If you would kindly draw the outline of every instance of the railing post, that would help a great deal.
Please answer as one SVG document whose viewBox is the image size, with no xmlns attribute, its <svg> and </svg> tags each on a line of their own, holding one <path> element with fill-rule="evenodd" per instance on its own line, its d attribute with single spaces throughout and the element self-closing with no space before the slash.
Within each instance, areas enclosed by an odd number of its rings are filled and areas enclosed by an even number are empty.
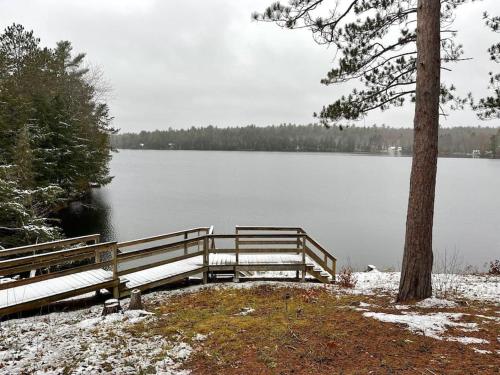
<svg viewBox="0 0 500 375">
<path fill-rule="evenodd" d="M 332 262 L 333 279 L 333 281 L 331 282 L 335 283 L 336 281 L 336 259 L 333 259 Z"/>
<path fill-rule="evenodd" d="M 301 229 L 297 229 L 297 245 L 296 243 L 297 251 L 297 255 L 300 254 L 300 244 L 301 244 L 299 235 L 301 231 L 299 230 Z M 299 277 L 299 270 L 297 270 L 296 273 L 296 278 L 298 281 Z"/>
<path fill-rule="evenodd" d="M 115 285 L 113 288 L 113 294 L 114 298 L 119 298 L 119 287 L 118 266 L 118 260 L 117 256 L 118 248 L 116 241 L 112 246 L 112 258 L 113 262 L 112 265 L 113 279 L 115 283 Z"/>
<path fill-rule="evenodd" d="M 239 237 L 238 239 L 239 230 L 237 226 L 235 229 L 236 234 L 235 239 L 235 257 L 236 263 L 234 269 L 234 275 L 233 282 L 239 282 L 239 272 L 238 268 L 239 262 Z"/>
<path fill-rule="evenodd" d="M 302 283 L 304 280 L 305 282 L 306 270 L 306 236 L 303 236 L 303 240 L 302 255 L 302 262 L 303 268 L 301 278 Z"/>
<path fill-rule="evenodd" d="M 184 255 L 187 255 L 188 251 L 187 243 L 185 243 L 184 246 Z M 186 231 L 184 234 L 184 240 L 187 240 L 188 238 L 188 234 Z"/>
<path fill-rule="evenodd" d="M 204 269 L 203 276 L 203 284 L 207 284 L 208 280 L 208 270 L 209 264 L 208 239 L 208 235 L 205 235 L 204 239 L 203 240 L 203 265 Z"/>
</svg>

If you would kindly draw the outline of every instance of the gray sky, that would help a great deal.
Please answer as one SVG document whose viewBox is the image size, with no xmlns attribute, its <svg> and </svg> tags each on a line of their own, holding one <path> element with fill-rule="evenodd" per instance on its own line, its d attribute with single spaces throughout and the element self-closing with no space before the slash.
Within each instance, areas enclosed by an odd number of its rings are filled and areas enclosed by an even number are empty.
<svg viewBox="0 0 500 375">
<path fill-rule="evenodd" d="M 45 45 L 53 46 L 56 41 L 64 39 L 71 41 L 76 52 L 86 52 L 90 63 L 101 67 L 107 80 L 112 87 L 111 111 L 115 118 L 115 126 L 121 128 L 122 132 L 209 125 L 230 126 L 251 124 L 262 125 L 278 124 L 283 122 L 308 123 L 313 121 L 312 113 L 348 91 L 350 87 L 324 86 L 319 83 L 331 66 L 334 50 L 313 43 L 310 32 L 283 30 L 275 25 L 252 22 L 250 16 L 253 11 L 262 10 L 274 0 L 70 0 L 0 0 L 0 25 L 2 29 L 15 22 L 35 31 Z M 443 72 L 445 81 L 452 82 L 463 92 L 471 90 L 480 96 L 486 92 L 488 71 L 499 71 L 499 65 L 489 61 L 486 50 L 498 37 L 484 26 L 481 15 L 484 10 L 500 15 L 500 0 L 485 0 L 459 8 L 455 25 L 467 56 L 474 59 L 456 65 L 453 72 Z M 392 126 L 412 126 L 413 106 L 409 104 L 404 108 L 371 114 L 358 125 L 386 124 Z M 454 112 L 441 123 L 445 126 L 474 125 L 500 126 L 500 121 L 480 122 L 471 111 Z"/>
</svg>

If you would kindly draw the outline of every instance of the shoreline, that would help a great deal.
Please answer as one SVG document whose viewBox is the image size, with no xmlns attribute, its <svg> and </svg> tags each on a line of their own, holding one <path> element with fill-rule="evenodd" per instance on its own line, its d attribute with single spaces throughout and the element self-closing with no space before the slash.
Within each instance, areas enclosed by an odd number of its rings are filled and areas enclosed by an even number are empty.
<svg viewBox="0 0 500 375">
<path fill-rule="evenodd" d="M 167 151 L 171 152 L 182 151 L 205 152 L 231 152 L 254 153 L 267 153 L 300 154 L 337 154 L 344 155 L 367 156 L 389 157 L 396 158 L 411 158 L 413 154 L 390 154 L 386 152 L 368 152 L 358 151 L 354 152 L 336 151 L 323 151 L 305 150 L 301 151 L 285 150 L 250 150 L 244 149 L 238 150 L 216 149 L 179 149 L 157 148 L 116 148 L 114 152 L 119 152 L 123 150 L 140 151 Z M 489 158 L 487 157 L 475 158 L 470 155 L 439 155 L 438 158 L 453 159 L 470 159 L 493 160 L 500 160 L 497 158 Z"/>
</svg>

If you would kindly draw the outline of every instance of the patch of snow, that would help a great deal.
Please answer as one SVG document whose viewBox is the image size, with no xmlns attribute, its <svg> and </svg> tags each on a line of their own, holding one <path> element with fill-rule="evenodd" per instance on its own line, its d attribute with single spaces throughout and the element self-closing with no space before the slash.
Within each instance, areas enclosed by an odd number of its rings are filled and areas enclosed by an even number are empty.
<svg viewBox="0 0 500 375">
<path fill-rule="evenodd" d="M 493 352 L 489 350 L 484 350 L 476 348 L 471 348 L 476 352 L 482 354 L 490 354 Z"/>
<path fill-rule="evenodd" d="M 478 325 L 475 323 L 467 323 L 455 322 L 464 314 L 456 313 L 436 313 L 424 315 L 416 313 L 407 313 L 402 315 L 382 313 L 372 312 L 365 312 L 362 316 L 373 318 L 384 322 L 400 324 L 406 325 L 409 330 L 415 333 L 420 334 L 438 339 L 442 339 L 442 334 L 446 331 L 448 327 L 457 327 L 467 329 L 475 329 Z"/>
<path fill-rule="evenodd" d="M 130 323 L 137 323 L 142 321 L 155 314 L 146 311 L 144 310 L 127 310 L 122 314 L 127 318 L 128 318 Z"/>
<path fill-rule="evenodd" d="M 244 316 L 248 315 L 255 311 L 255 309 L 250 307 L 246 307 L 240 310 L 242 311 L 237 315 Z"/>
<path fill-rule="evenodd" d="M 179 360 L 185 360 L 191 355 L 192 351 L 192 347 L 186 343 L 183 342 L 179 342 L 181 343 L 176 344 L 173 348 L 167 351 L 167 355 L 171 358 L 178 361 Z"/>
<path fill-rule="evenodd" d="M 410 309 L 410 306 L 406 305 L 393 305 L 392 307 L 396 309 L 397 310 L 406 310 Z"/>
<path fill-rule="evenodd" d="M 417 308 L 418 307 L 425 308 L 451 308 L 459 306 L 455 302 L 444 299 L 442 299 L 434 297 L 430 297 L 430 298 L 425 299 L 416 303 Z"/>
<path fill-rule="evenodd" d="M 196 334 L 193 338 L 194 341 L 200 342 L 205 341 L 208 337 L 208 335 L 206 335 L 198 333 L 199 334 Z"/>
<path fill-rule="evenodd" d="M 488 316 L 480 314 L 468 314 L 470 315 L 478 317 L 489 320 L 494 320 L 492 321 L 500 322 L 500 317 L 496 317 Z"/>
<path fill-rule="evenodd" d="M 489 341 L 484 339 L 473 337 L 447 337 L 446 340 L 449 341 L 456 341 L 461 343 L 465 345 L 472 344 L 487 344 L 490 342 Z"/>
</svg>

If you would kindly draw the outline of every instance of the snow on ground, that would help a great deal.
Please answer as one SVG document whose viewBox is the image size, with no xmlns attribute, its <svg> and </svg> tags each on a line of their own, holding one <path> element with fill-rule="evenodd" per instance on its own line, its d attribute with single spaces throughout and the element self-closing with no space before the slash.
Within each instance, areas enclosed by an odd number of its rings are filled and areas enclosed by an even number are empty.
<svg viewBox="0 0 500 375">
<path fill-rule="evenodd" d="M 464 315 L 460 313 L 446 313 L 440 312 L 436 313 L 424 314 L 405 312 L 402 314 L 392 314 L 377 312 L 366 312 L 362 315 L 369 317 L 385 322 L 403 324 L 408 327 L 409 330 L 415 333 L 420 334 L 438 339 L 443 339 L 443 334 L 451 327 L 458 327 L 465 331 L 477 331 L 477 323 L 470 323 L 456 322 Z M 465 338 L 449 337 L 450 341 L 459 341 L 465 343 L 466 340 L 461 340 Z"/>
<path fill-rule="evenodd" d="M 500 301 L 500 276 L 463 274 L 465 275 L 453 274 L 432 274 L 433 289 L 435 296 L 451 295 L 466 299 L 496 302 Z M 382 292 L 389 293 L 397 293 L 399 285 L 400 272 L 373 272 L 360 272 L 354 273 L 354 277 L 358 279 L 352 293 L 361 294 L 374 294 Z"/>
<path fill-rule="evenodd" d="M 156 318 L 153 314 L 143 311 L 126 311 L 101 317 L 102 306 L 95 306 L 77 311 L 55 313 L 4 322 L 0 323 L 0 374 L 67 374 L 66 368 L 73 368 L 72 374 L 93 374 L 97 373 L 118 374 L 136 374 L 147 370 L 154 373 L 168 375 L 183 375 L 189 373 L 178 368 L 192 354 L 192 348 L 186 343 L 180 342 L 174 343 L 165 341 L 163 337 L 141 335 L 141 331 L 133 335 L 126 329 L 137 323 L 149 321 Z"/>
<path fill-rule="evenodd" d="M 456 302 L 434 297 L 433 297 L 422 300 L 416 303 L 416 306 L 423 308 L 451 308 L 459 306 Z"/>
<path fill-rule="evenodd" d="M 102 305 L 78 310 L 5 321 L 0 323 L 0 375 L 28 374 L 68 374 L 67 368 L 74 368 L 73 374 L 107 373 L 112 374 L 138 374 L 141 370 L 166 375 L 187 375 L 188 371 L 180 369 L 183 362 L 187 360 L 194 350 L 189 344 L 182 342 L 168 342 L 160 336 L 149 336 L 137 329 L 134 335 L 129 332 L 135 323 L 153 321 L 157 316 L 145 311 L 126 311 L 128 299 L 120 301 L 126 312 L 101 317 Z M 417 305 L 393 305 L 394 313 L 371 312 L 378 306 L 365 303 L 360 304 L 366 317 L 404 325 L 414 332 L 445 340 L 454 340 L 464 344 L 478 345 L 484 342 L 474 337 L 451 337 L 445 333 L 448 327 L 457 327 L 467 333 L 477 329 L 477 324 L 461 322 L 460 318 L 465 314 L 434 311 L 440 308 L 448 309 L 456 306 L 454 301 L 435 297 L 421 302 Z M 434 275 L 434 281 L 442 284 L 446 281 L 455 298 L 466 298 L 493 302 L 498 304 L 500 300 L 500 277 L 475 276 L 471 275 L 458 276 Z M 353 290 L 342 290 L 335 285 L 326 286 L 334 292 L 344 292 L 360 294 L 396 293 L 399 280 L 399 273 L 372 272 L 354 274 L 358 281 Z M 311 283 L 267 281 L 201 285 L 174 290 L 157 291 L 143 296 L 145 302 L 162 301 L 171 296 L 198 291 L 203 288 L 249 288 L 261 285 L 288 286 L 307 288 L 323 288 L 325 284 Z M 196 334 L 193 341 L 203 341 L 208 337 Z M 250 309 L 242 307 L 241 314 L 251 314 Z M 485 320 L 496 321 L 496 317 L 483 316 Z M 470 346 L 479 353 L 487 351 Z M 418 312 L 412 311 L 415 307 L 420 308 Z M 425 309 L 431 309 L 426 314 Z"/>
<path fill-rule="evenodd" d="M 418 312 L 410 311 L 413 307 L 424 309 L 446 309 L 455 308 L 460 305 L 452 300 L 437 297 L 444 295 L 460 301 L 464 299 L 486 302 L 491 302 L 500 306 L 500 277 L 487 275 L 460 275 L 434 274 L 432 279 L 434 296 L 418 302 L 414 306 L 393 304 L 392 306 L 398 313 L 373 312 L 365 308 L 356 310 L 362 311 L 364 316 L 391 323 L 401 324 L 414 333 L 429 336 L 440 340 L 455 341 L 465 345 L 476 344 L 489 344 L 487 340 L 475 337 L 463 336 L 451 336 L 445 332 L 450 328 L 458 328 L 463 331 L 468 332 L 479 331 L 478 324 L 458 321 L 466 314 L 443 312 Z M 389 293 L 393 295 L 398 291 L 400 273 L 371 271 L 373 272 L 355 273 L 358 282 L 351 292 L 357 294 L 366 294 Z M 476 314 L 474 316 L 497 322 L 498 318 Z M 473 348 L 478 353 L 483 354 L 492 353 L 490 351 L 477 348 Z"/>
</svg>

